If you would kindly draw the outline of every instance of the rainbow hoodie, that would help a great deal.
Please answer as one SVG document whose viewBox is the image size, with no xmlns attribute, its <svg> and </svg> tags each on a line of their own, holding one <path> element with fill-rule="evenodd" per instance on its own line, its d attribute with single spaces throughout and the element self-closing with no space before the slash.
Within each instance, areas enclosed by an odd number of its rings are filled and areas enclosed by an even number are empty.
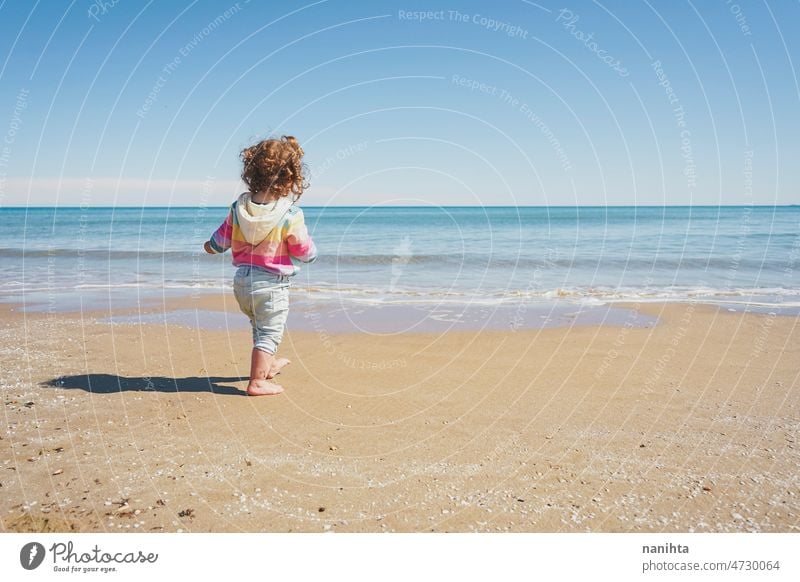
<svg viewBox="0 0 800 582">
<path fill-rule="evenodd" d="M 316 247 L 306 228 L 303 211 L 293 203 L 289 196 L 264 204 L 254 203 L 249 192 L 243 194 L 232 204 L 227 217 L 210 239 L 210 247 L 217 253 L 222 253 L 230 248 L 233 256 L 233 264 L 237 266 L 248 265 L 257 267 L 279 275 L 292 276 L 300 270 L 293 262 L 293 258 L 306 263 L 313 262 L 317 257 Z"/>
</svg>

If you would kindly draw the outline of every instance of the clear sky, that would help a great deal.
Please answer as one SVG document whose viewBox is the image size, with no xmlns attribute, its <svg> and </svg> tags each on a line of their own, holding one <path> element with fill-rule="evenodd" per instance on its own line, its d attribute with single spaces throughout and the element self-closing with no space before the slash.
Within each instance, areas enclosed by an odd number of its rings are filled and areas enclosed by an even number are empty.
<svg viewBox="0 0 800 582">
<path fill-rule="evenodd" d="M 261 137 L 294 134 L 305 150 L 312 183 L 303 200 L 306 205 L 416 204 L 421 205 L 800 204 L 799 1 L 685 1 L 447 2 L 321 0 L 316 2 L 76 0 L 72 2 L 4 1 L 0 7 L 0 205 L 225 205 L 240 191 L 238 151 Z"/>
</svg>

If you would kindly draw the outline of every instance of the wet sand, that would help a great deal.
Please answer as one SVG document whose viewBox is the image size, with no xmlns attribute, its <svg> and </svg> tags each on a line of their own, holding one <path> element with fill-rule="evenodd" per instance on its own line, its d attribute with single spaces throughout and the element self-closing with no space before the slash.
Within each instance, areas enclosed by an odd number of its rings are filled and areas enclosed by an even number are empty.
<svg viewBox="0 0 800 582">
<path fill-rule="evenodd" d="M 539 329 L 456 329 L 409 333 L 343 333 L 323 327 L 289 331 L 279 353 L 293 361 L 278 378 L 287 391 L 276 397 L 247 398 L 243 393 L 249 362 L 250 336 L 246 325 L 222 325 L 209 329 L 162 318 L 112 325 L 108 313 L 26 313 L 0 306 L 0 361 L 3 408 L 0 454 L 0 528 L 5 531 L 287 532 L 292 531 L 740 532 L 749 531 L 791 532 L 800 530 L 800 330 L 797 317 L 734 313 L 694 303 L 627 306 L 627 315 L 601 325 L 592 322 Z M 169 299 L 168 310 L 236 311 L 232 296 Z"/>
</svg>

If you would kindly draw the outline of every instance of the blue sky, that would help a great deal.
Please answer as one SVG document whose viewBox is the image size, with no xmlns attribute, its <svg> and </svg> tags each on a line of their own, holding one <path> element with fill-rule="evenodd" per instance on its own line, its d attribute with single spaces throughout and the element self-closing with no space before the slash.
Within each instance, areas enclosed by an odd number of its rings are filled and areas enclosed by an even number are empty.
<svg viewBox="0 0 800 582">
<path fill-rule="evenodd" d="M 800 42 L 790 27 L 800 21 L 800 2 L 666 1 L 616 2 L 344 2 L 147 2 L 77 0 L 72 3 L 5 1 L 0 11 L 0 205 L 224 205 L 240 191 L 238 151 L 259 138 L 287 133 L 297 136 L 305 150 L 312 183 L 303 200 L 306 205 L 415 204 L 419 205 L 800 204 L 800 87 Z"/>
</svg>

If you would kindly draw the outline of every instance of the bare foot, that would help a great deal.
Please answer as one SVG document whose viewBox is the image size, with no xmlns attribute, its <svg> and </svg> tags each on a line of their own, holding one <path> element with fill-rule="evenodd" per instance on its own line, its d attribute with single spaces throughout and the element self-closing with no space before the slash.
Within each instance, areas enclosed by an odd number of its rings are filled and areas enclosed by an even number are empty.
<svg viewBox="0 0 800 582">
<path fill-rule="evenodd" d="M 275 395 L 283 392 L 284 390 L 281 385 L 263 380 L 251 380 L 246 390 L 247 395 L 252 396 Z"/>
<path fill-rule="evenodd" d="M 269 372 L 267 375 L 267 379 L 271 379 L 281 372 L 282 368 L 291 363 L 290 359 L 284 358 L 278 358 L 273 362 Z"/>
</svg>

